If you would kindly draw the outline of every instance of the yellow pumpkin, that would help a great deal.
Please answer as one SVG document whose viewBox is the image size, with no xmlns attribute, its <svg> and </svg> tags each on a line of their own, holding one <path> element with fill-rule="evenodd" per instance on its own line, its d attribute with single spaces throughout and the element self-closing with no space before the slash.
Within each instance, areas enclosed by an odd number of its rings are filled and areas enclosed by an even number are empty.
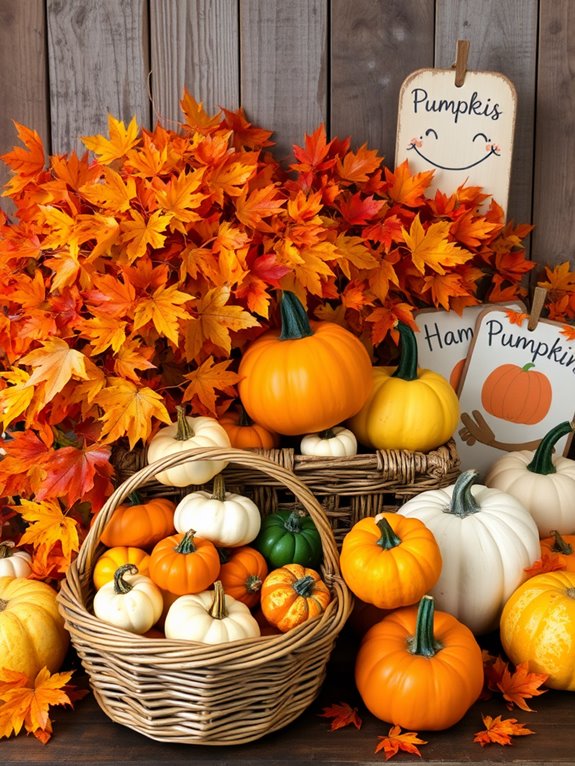
<svg viewBox="0 0 575 766">
<path fill-rule="evenodd" d="M 46 583 L 19 577 L 0 577 L 0 665 L 25 674 L 31 681 L 45 665 L 52 674 L 60 669 L 68 648 L 69 637 L 58 609 L 55 590 Z"/>
<path fill-rule="evenodd" d="M 417 345 L 414 333 L 408 326 L 400 322 L 397 327 L 400 333 L 400 361 L 397 367 L 372 367 L 373 387 L 367 401 L 357 414 L 348 421 L 348 426 L 360 443 L 369 448 L 382 449 L 402 449 L 425 452 L 436 448 L 447 441 L 453 435 L 459 419 L 459 404 L 458 397 L 447 379 L 435 372 L 417 367 Z"/>
</svg>

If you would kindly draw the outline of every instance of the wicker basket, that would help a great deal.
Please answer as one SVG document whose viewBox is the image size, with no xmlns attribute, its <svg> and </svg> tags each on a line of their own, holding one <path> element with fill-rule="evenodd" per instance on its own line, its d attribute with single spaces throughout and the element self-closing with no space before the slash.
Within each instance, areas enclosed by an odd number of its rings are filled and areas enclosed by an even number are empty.
<svg viewBox="0 0 575 766">
<path fill-rule="evenodd" d="M 340 546 L 346 533 L 361 518 L 383 512 L 395 511 L 410 498 L 425 490 L 442 488 L 453 483 L 460 473 L 460 463 L 454 440 L 450 440 L 445 444 L 427 453 L 404 450 L 379 450 L 350 457 L 328 458 L 300 455 L 292 448 L 256 451 L 294 474 L 313 494 L 320 502 L 333 530 L 336 542 Z M 239 465 L 230 465 L 224 472 L 227 488 L 250 496 L 264 513 L 289 505 L 294 500 L 284 492 L 284 482 L 273 475 L 259 476 Z M 132 451 L 116 446 L 112 458 L 118 481 L 124 481 L 146 464 L 145 451 Z M 150 495 L 159 494 L 166 497 L 166 488 L 152 481 L 147 483 L 146 492 Z M 176 501 L 192 488 L 169 490 Z"/>
<path fill-rule="evenodd" d="M 214 448 L 193 450 L 165 458 L 135 473 L 116 490 L 99 513 L 61 587 L 58 599 L 72 643 L 88 675 L 95 697 L 103 711 L 114 721 L 157 741 L 212 745 L 235 745 L 255 740 L 290 723 L 310 705 L 319 692 L 334 643 L 351 610 L 352 599 L 339 571 L 339 555 L 331 527 L 321 506 L 307 487 L 292 472 L 261 455 L 243 450 Z M 131 634 L 101 621 L 90 612 L 93 595 L 92 576 L 94 565 L 103 548 L 99 541 L 102 531 L 117 507 L 131 493 L 149 483 L 157 472 L 191 459 L 229 460 L 254 482 L 263 477 L 283 486 L 309 513 L 319 530 L 323 547 L 322 577 L 332 592 L 332 600 L 324 614 L 284 634 L 245 639 L 217 646 L 161 638 L 155 639 Z"/>
</svg>

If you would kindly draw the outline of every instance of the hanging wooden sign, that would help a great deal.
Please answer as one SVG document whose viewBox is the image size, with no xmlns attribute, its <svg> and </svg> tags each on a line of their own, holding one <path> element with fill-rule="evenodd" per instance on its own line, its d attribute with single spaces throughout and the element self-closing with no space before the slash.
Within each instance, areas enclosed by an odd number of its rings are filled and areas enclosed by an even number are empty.
<svg viewBox="0 0 575 766">
<path fill-rule="evenodd" d="M 523 449 L 535 449 L 541 439 L 554 425 L 574 418 L 575 344 L 561 323 L 548 320 L 539 320 L 531 330 L 528 315 L 521 313 L 508 312 L 500 308 L 486 309 L 478 318 L 459 390 L 460 418 L 455 439 L 463 470 L 474 468 L 484 475 L 492 463 L 505 452 Z M 566 437 L 556 445 L 557 454 L 567 454 L 571 440 Z"/>
<path fill-rule="evenodd" d="M 507 212 L 516 111 L 516 91 L 511 81 L 499 72 L 467 71 L 460 62 L 456 69 L 420 69 L 407 77 L 400 90 L 396 147 L 396 167 L 407 159 L 412 173 L 434 170 L 433 180 L 427 194 L 434 195 L 437 189 L 450 195 L 462 184 L 482 187 Z"/>
</svg>

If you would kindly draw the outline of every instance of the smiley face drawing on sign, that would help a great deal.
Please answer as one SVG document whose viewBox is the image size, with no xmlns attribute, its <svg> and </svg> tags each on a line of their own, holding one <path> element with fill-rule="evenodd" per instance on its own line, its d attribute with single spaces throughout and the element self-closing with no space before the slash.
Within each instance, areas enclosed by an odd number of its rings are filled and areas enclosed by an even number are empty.
<svg viewBox="0 0 575 766">
<path fill-rule="evenodd" d="M 437 189 L 451 195 L 460 185 L 479 186 L 506 211 L 509 189 L 516 108 L 515 89 L 508 79 L 499 73 L 481 72 L 467 72 L 462 86 L 456 86 L 453 70 L 419 70 L 406 79 L 401 88 L 399 107 L 396 152 L 396 167 L 407 159 L 411 173 L 434 171 L 433 180 L 427 192 L 433 197 Z"/>
</svg>

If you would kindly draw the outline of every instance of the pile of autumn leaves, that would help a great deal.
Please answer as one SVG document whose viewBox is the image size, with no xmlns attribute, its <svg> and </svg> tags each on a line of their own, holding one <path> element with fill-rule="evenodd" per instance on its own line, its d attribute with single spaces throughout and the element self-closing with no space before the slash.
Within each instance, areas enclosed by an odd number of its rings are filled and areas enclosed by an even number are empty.
<svg viewBox="0 0 575 766">
<path fill-rule="evenodd" d="M 411 174 L 406 163 L 391 172 L 376 151 L 364 147 L 352 151 L 349 139 L 328 141 L 323 126 L 305 138 L 290 167 L 280 166 L 271 153 L 271 133 L 250 124 L 241 110 L 210 115 L 186 92 L 182 101 L 183 122 L 178 132 L 159 125 L 151 132 L 109 117 L 109 136 L 85 137 L 86 155 L 47 156 L 36 132 L 17 125 L 21 144 L 2 158 L 13 172 L 4 192 L 15 212 L 10 218 L 0 213 L 0 408 L 2 429 L 8 433 L 0 466 L 1 522 L 5 533 L 34 550 L 34 577 L 60 579 L 78 549 L 91 518 L 112 491 L 111 447 L 124 441 L 132 449 L 145 444 L 161 424 L 172 422 L 177 404 L 186 403 L 189 414 L 221 415 L 236 399 L 237 363 L 243 347 L 277 320 L 277 297 L 282 289 L 294 291 L 304 302 L 311 317 L 342 323 L 364 340 L 376 360 L 384 361 L 391 348 L 389 330 L 398 319 L 412 323 L 414 309 L 430 305 L 455 310 L 480 302 L 510 300 L 524 295 L 524 277 L 532 267 L 521 244 L 531 227 L 504 223 L 501 208 L 478 188 L 460 188 L 456 194 L 425 197 L 432 173 Z M 549 317 L 575 319 L 575 276 L 566 264 L 546 273 Z"/>
</svg>

